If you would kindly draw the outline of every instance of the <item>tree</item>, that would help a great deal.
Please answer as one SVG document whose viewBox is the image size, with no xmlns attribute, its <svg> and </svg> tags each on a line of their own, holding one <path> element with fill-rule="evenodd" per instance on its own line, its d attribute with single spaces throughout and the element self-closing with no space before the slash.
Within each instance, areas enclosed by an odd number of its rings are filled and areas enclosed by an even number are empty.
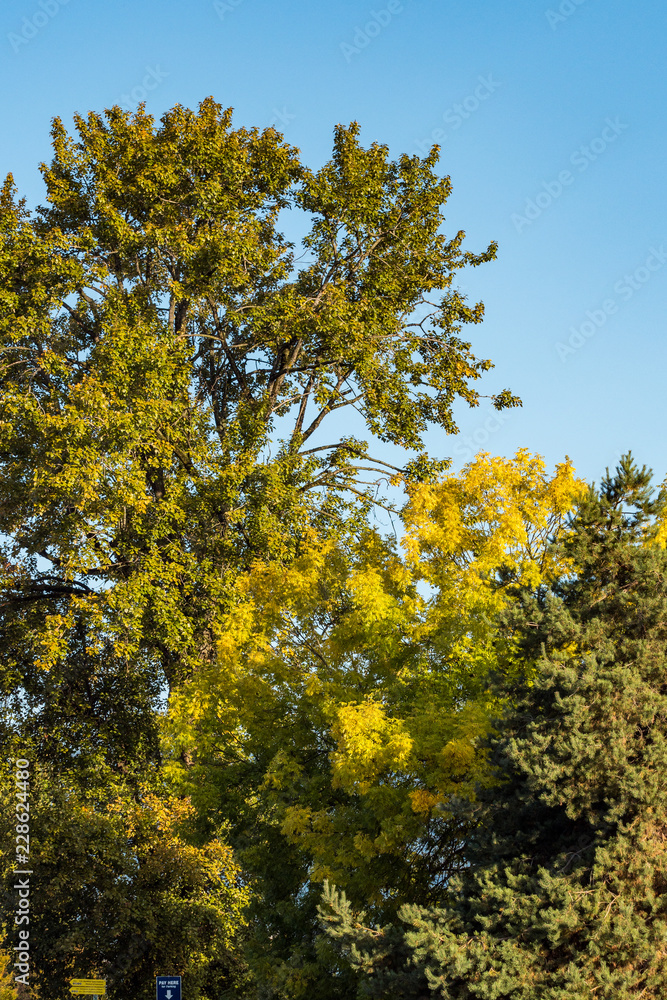
<svg viewBox="0 0 667 1000">
<path fill-rule="evenodd" d="M 440 483 L 411 487 L 411 503 L 405 513 L 408 541 L 404 555 L 370 531 L 353 551 L 317 539 L 289 568 L 257 561 L 244 581 L 245 599 L 231 612 L 216 662 L 192 678 L 174 695 L 165 735 L 168 773 L 213 825 L 225 821 L 241 862 L 254 874 L 263 891 L 255 903 L 255 939 L 251 959 L 261 978 L 292 995 L 350 996 L 349 970 L 332 971 L 331 955 L 317 960 L 315 911 L 324 878 L 334 881 L 378 920 L 393 917 L 404 902 L 436 902 L 463 863 L 471 824 L 445 807 L 452 796 L 473 797 L 475 784 L 490 781 L 485 751 L 479 746 L 497 704 L 487 678 L 498 667 L 496 618 L 506 603 L 499 572 L 535 582 L 551 572 L 555 561 L 546 557 L 547 535 L 557 531 L 583 488 L 566 461 L 549 477 L 541 460 L 522 451 L 512 461 L 480 456 L 458 476 L 448 474 Z M 428 598 L 416 588 L 421 579 L 432 584 Z"/>
<path fill-rule="evenodd" d="M 82 824 L 87 783 L 112 785 L 93 804 L 95 819 L 105 831 L 115 781 L 128 786 L 127 815 L 141 806 L 141 775 L 160 765 L 159 727 L 164 697 L 214 664 L 234 607 L 244 600 L 244 582 L 257 559 L 289 566 L 314 538 L 361 537 L 379 478 L 401 472 L 409 483 L 439 468 L 422 452 L 422 433 L 431 423 L 455 433 L 452 405 L 459 398 L 477 404 L 476 380 L 489 368 L 459 336 L 464 324 L 481 322 L 483 306 L 468 307 L 453 285 L 456 270 L 494 258 L 495 244 L 479 255 L 462 250 L 463 232 L 448 240 L 440 231 L 450 183 L 435 174 L 437 155 L 390 160 L 385 146 L 361 147 L 357 125 L 336 128 L 332 160 L 318 171 L 309 170 L 275 130 L 233 129 L 230 113 L 208 98 L 195 113 L 177 105 L 156 124 L 142 106 L 134 115 L 118 108 L 76 119 L 76 136 L 54 120 L 52 162 L 42 167 L 48 203 L 31 214 L 8 176 L 0 196 L 0 579 L 4 653 L 0 674 L 6 743 L 26 745 L 49 779 L 54 802 L 69 801 Z M 363 432 L 417 454 L 401 471 L 372 457 L 365 441 L 325 430 L 346 410 L 359 416 Z M 309 217 L 304 263 L 279 228 L 286 210 Z M 62 948 L 72 941 L 60 898 L 52 897 L 54 926 L 63 929 Z M 111 839 L 93 863 L 120 872 Z M 54 854 L 74 849 L 66 829 L 53 827 Z M 498 409 L 519 402 L 506 391 L 493 398 Z M 90 910 L 82 900 L 73 904 L 81 921 Z M 196 846 L 204 851 L 213 834 L 207 829 Z"/>
<path fill-rule="evenodd" d="M 8 951 L 0 951 L 0 1000 L 17 1000 L 17 986 L 14 980 L 13 958 Z"/>
<path fill-rule="evenodd" d="M 54 1000 L 68 992 L 70 978 L 106 978 L 109 991 L 148 1000 L 154 996 L 155 976 L 166 970 L 183 975 L 187 994 L 195 1000 L 243 996 L 246 976 L 240 945 L 246 922 L 242 914 L 251 893 L 221 829 L 198 848 L 190 843 L 192 804 L 185 798 L 167 795 L 149 775 L 137 789 L 115 773 L 98 768 L 90 771 L 88 785 L 82 790 L 80 773 L 68 776 L 41 767 L 30 783 L 31 892 L 30 909 L 30 986 L 42 1000 Z M 10 825 L 15 804 L 4 794 L 2 828 L 5 910 L 12 916 L 17 904 L 10 870 L 16 867 Z M 15 945 L 13 926 L 7 935 L 9 946 Z"/>
<path fill-rule="evenodd" d="M 381 931 L 357 926 L 344 899 L 332 892 L 322 913 L 332 935 L 368 975 L 360 996 L 519 998 L 662 997 L 667 985 L 667 896 L 664 876 L 667 809 L 663 779 L 667 757 L 667 695 L 664 672 L 667 637 L 667 556 L 662 539 L 666 495 L 651 499 L 650 474 L 625 455 L 613 476 L 607 474 L 597 494 L 590 490 L 561 545 L 572 566 L 553 587 L 523 594 L 524 611 L 509 620 L 520 632 L 525 657 L 538 657 L 535 680 L 525 684 L 491 740 L 492 763 L 501 784 L 483 796 L 479 830 L 468 854 L 469 869 L 452 883 L 451 894 L 439 908 L 404 907 L 401 924 Z M 397 947 L 386 948 L 392 934 Z"/>
<path fill-rule="evenodd" d="M 492 363 L 477 360 L 458 335 L 462 324 L 481 321 L 482 305 L 469 308 L 450 284 L 457 269 L 492 259 L 496 245 L 479 255 L 461 251 L 463 232 L 448 241 L 439 231 L 450 182 L 433 174 L 437 153 L 391 162 L 385 146 L 360 147 L 356 125 L 336 130 L 333 160 L 317 172 L 308 170 L 275 130 L 232 129 L 230 113 L 208 98 L 196 114 L 177 105 L 157 127 L 143 110 L 76 117 L 78 140 L 56 118 L 53 128 L 54 160 L 42 167 L 49 203 L 32 217 L 6 180 L 0 207 L 1 356 L 0 459 L 3 469 L 0 529 L 7 539 L 4 573 L 5 611 L 37 664 L 50 669 L 82 643 L 87 650 L 107 647 L 134 672 L 146 658 L 173 686 L 215 648 L 217 610 L 226 604 L 237 572 L 260 554 L 285 559 L 297 549 L 307 524 L 339 524 L 346 509 L 356 518 L 371 501 L 362 477 L 386 472 L 388 463 L 372 461 L 364 442 L 338 436 L 328 445 L 322 429 L 345 407 L 359 411 L 366 428 L 384 441 L 419 451 L 423 431 L 431 421 L 453 433 L 452 403 L 458 396 L 476 405 L 473 383 Z M 312 261 L 302 264 L 278 226 L 280 212 L 289 208 L 307 213 L 313 224 L 303 244 Z M 407 470 L 414 475 L 430 468 L 423 453 Z M 494 399 L 498 408 L 518 402 L 505 391 Z M 22 620 L 32 605 L 38 608 L 42 624 Z"/>
</svg>

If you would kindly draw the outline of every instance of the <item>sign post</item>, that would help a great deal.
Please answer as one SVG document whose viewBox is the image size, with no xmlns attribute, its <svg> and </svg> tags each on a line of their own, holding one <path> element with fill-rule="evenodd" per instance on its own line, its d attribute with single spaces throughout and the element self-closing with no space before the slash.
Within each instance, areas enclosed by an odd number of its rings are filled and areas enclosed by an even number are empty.
<svg viewBox="0 0 667 1000">
<path fill-rule="evenodd" d="M 158 976 L 156 979 L 156 1000 L 181 1000 L 181 976 Z"/>
<path fill-rule="evenodd" d="M 106 979 L 70 979 L 71 986 L 69 992 L 75 995 L 88 995 L 97 997 L 106 995 Z"/>
</svg>

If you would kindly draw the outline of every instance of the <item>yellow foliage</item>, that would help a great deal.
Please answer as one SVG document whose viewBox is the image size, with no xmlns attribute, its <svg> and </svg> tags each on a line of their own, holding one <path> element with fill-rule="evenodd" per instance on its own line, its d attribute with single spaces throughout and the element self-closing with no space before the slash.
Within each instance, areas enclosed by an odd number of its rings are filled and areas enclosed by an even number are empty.
<svg viewBox="0 0 667 1000">
<path fill-rule="evenodd" d="M 0 954 L 0 1000 L 17 1000 L 18 994 L 17 984 L 15 982 L 13 965 L 14 959 L 10 952 L 1 949 Z M 22 986 L 22 993 L 26 997 L 31 991 Z"/>
<path fill-rule="evenodd" d="M 570 459 L 556 466 L 554 476 L 547 476 L 544 460 L 521 448 L 512 460 L 481 453 L 457 475 L 448 475 L 437 485 L 415 486 L 405 513 L 407 532 L 405 543 L 408 560 L 421 577 L 436 585 L 447 581 L 453 575 L 459 581 L 469 568 L 479 580 L 503 567 L 512 569 L 526 586 L 536 586 L 550 569 L 548 542 L 560 529 L 566 517 L 587 488 L 583 480 L 576 479 Z"/>
<path fill-rule="evenodd" d="M 428 791 L 429 790 L 419 788 L 409 792 L 409 796 L 412 808 L 415 813 L 425 816 L 430 815 L 435 806 L 441 802 L 442 798 L 438 795 Z"/>
<path fill-rule="evenodd" d="M 449 740 L 441 752 L 440 757 L 444 768 L 452 773 L 453 776 L 467 773 L 473 765 L 475 760 L 475 749 L 469 741 L 461 739 Z"/>
<path fill-rule="evenodd" d="M 446 836 L 447 814 L 444 805 L 451 796 L 474 798 L 476 785 L 492 780 L 481 742 L 497 709 L 488 688 L 488 673 L 497 667 L 500 653 L 512 664 L 512 639 L 498 631 L 498 614 L 510 598 L 506 587 L 499 585 L 501 571 L 513 582 L 534 588 L 558 570 L 547 547 L 586 488 L 567 460 L 548 475 L 543 460 L 522 449 L 512 460 L 480 455 L 458 475 L 412 489 L 405 515 L 406 536 L 403 555 L 373 532 L 367 532 L 352 552 L 331 541 L 320 543 L 316 536 L 290 566 L 258 562 L 238 585 L 236 606 L 217 625 L 218 658 L 172 695 L 170 717 L 164 723 L 170 749 L 170 775 L 202 805 L 215 803 L 215 785 L 202 777 L 224 775 L 226 767 L 207 771 L 206 758 L 247 762 L 250 769 L 262 758 L 263 777 L 240 806 L 256 808 L 288 842 L 306 851 L 311 880 L 327 878 L 369 900 L 383 898 L 379 886 L 371 883 L 371 863 L 389 879 L 403 865 L 406 884 L 429 879 L 427 839 Z M 203 763 L 185 769 L 177 758 L 184 753 Z M 416 586 L 421 579 L 430 585 L 426 594 Z"/>
<path fill-rule="evenodd" d="M 379 703 L 369 699 L 360 704 L 343 705 L 339 709 L 331 733 L 337 741 L 338 749 L 331 756 L 333 775 L 333 788 L 342 787 L 362 793 L 367 792 L 380 773 L 387 771 L 407 771 L 410 765 L 413 741 L 406 730 L 403 720 L 387 717 L 385 710 Z"/>
<path fill-rule="evenodd" d="M 282 825 L 282 830 L 288 837 L 297 838 L 308 830 L 311 826 L 312 809 L 307 807 L 289 806 L 286 810 Z"/>
<path fill-rule="evenodd" d="M 655 544 L 664 549 L 667 545 L 667 507 L 657 519 L 656 523 L 651 532 L 649 540 L 651 544 Z M 661 490 L 663 494 L 667 494 L 667 479 L 661 485 Z"/>
</svg>

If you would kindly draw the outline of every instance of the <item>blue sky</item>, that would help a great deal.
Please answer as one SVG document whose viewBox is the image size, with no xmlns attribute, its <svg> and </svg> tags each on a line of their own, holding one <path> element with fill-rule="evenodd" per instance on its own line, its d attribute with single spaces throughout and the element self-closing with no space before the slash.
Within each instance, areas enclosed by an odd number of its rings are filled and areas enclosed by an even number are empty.
<svg viewBox="0 0 667 1000">
<path fill-rule="evenodd" d="M 494 239 L 500 244 L 497 261 L 461 275 L 459 285 L 472 299 L 486 302 L 486 322 L 469 330 L 475 352 L 496 362 L 481 388 L 488 395 L 509 386 L 525 403 L 499 420 L 485 400 L 477 410 L 457 409 L 461 434 L 457 439 L 431 433 L 427 443 L 435 456 L 452 455 L 458 467 L 480 449 L 510 456 L 521 445 L 555 463 L 568 454 L 581 474 L 592 481 L 629 448 L 662 479 L 667 475 L 667 439 L 662 422 L 666 365 L 667 217 L 665 113 L 667 82 L 664 71 L 667 7 L 651 0 L 635 6 L 615 0 L 397 0 L 275 3 L 270 0 L 114 0 L 6 0 L 0 11 L 0 75 L 2 86 L 0 172 L 12 171 L 22 193 L 36 206 L 44 196 L 37 163 L 50 157 L 49 122 L 57 114 L 71 127 L 72 113 L 143 100 L 156 118 L 177 102 L 193 107 L 207 95 L 234 109 L 236 125 L 276 125 L 314 168 L 329 158 L 334 124 L 360 121 L 363 141 L 388 143 L 393 156 L 425 149 L 436 139 L 442 147 L 440 169 L 453 180 L 445 232 L 467 231 L 467 248 L 478 252 Z"/>
</svg>

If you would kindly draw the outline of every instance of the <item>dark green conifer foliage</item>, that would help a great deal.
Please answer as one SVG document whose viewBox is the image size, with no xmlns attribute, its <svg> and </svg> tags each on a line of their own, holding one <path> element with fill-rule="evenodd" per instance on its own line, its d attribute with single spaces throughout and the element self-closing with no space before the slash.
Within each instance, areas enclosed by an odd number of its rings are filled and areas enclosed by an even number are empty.
<svg viewBox="0 0 667 1000">
<path fill-rule="evenodd" d="M 438 909 L 402 908 L 400 943 L 389 950 L 386 945 L 398 927 L 375 932 L 356 923 L 340 897 L 331 893 L 322 912 L 328 931 L 366 976 L 358 995 L 378 997 L 427 997 L 537 1000 L 655 998 L 667 996 L 667 553 L 656 542 L 656 521 L 664 515 L 665 495 L 651 499 L 650 473 L 627 457 L 584 500 L 564 542 L 574 571 L 549 592 L 523 596 L 513 625 L 519 629 L 527 665 L 537 665 L 499 726 L 490 748 L 501 785 L 480 799 L 482 817 L 475 843 L 470 845 L 470 867 Z"/>
</svg>

